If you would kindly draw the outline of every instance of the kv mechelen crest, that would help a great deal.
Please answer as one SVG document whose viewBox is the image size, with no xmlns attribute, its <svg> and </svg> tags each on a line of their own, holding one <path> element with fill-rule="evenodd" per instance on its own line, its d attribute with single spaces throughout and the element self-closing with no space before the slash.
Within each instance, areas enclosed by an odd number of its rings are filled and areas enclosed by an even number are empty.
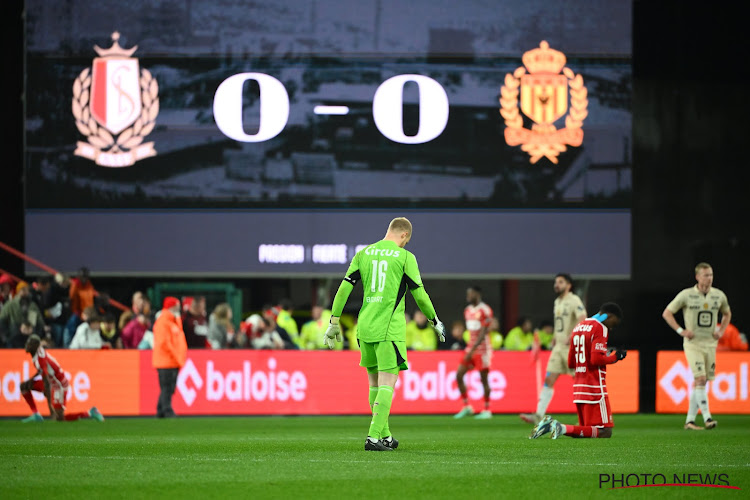
<svg viewBox="0 0 750 500">
<path fill-rule="evenodd" d="M 506 128 L 504 133 L 507 144 L 511 146 L 521 145 L 521 149 L 529 154 L 532 165 L 544 156 L 557 165 L 559 154 L 567 150 L 566 145 L 581 146 L 583 138 L 582 124 L 588 113 L 587 90 L 583 83 L 583 78 L 565 66 L 567 57 L 561 52 L 550 48 L 546 41 L 541 41 L 540 47 L 524 53 L 522 60 L 525 65 L 506 75 L 499 101 L 501 105 L 500 112 L 505 120 Z M 568 112 L 568 89 L 570 94 L 570 108 L 565 120 L 565 128 L 557 129 L 553 123 Z M 521 112 L 534 122 L 530 130 L 524 127 Z"/>
</svg>

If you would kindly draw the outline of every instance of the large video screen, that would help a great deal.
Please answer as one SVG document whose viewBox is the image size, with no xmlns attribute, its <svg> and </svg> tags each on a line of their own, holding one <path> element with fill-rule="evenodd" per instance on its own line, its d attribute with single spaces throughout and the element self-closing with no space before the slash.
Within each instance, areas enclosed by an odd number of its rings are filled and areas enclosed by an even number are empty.
<svg viewBox="0 0 750 500">
<path fill-rule="evenodd" d="M 357 248 L 381 238 L 391 217 L 407 215 L 416 228 L 410 248 L 419 253 L 423 274 L 446 276 L 543 276 L 562 270 L 589 277 L 626 278 L 630 275 L 631 137 L 631 6 L 629 2 L 512 0 L 503 2 L 377 1 L 372 2 L 231 0 L 108 1 L 74 0 L 65 3 L 26 0 L 26 252 L 61 269 L 72 270 L 85 264 L 98 274 L 339 275 Z"/>
</svg>

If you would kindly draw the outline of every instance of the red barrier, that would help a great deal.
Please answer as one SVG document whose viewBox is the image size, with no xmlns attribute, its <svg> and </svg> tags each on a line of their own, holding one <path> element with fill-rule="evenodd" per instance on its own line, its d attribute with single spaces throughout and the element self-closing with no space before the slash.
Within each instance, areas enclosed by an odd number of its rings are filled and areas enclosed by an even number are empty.
<svg viewBox="0 0 750 500">
<path fill-rule="evenodd" d="M 53 275 L 58 274 L 58 271 L 12 247 L 0 241 L 0 249 L 4 250 L 9 253 L 20 258 L 45 271 Z M 109 297 L 109 304 L 123 311 L 129 311 L 130 309 L 123 304 Z M 14 277 L 16 281 L 20 281 L 18 278 Z M 99 293 L 94 292 L 98 297 Z"/>
<path fill-rule="evenodd" d="M 181 415 L 258 414 L 314 415 L 321 414 L 369 414 L 366 371 L 358 366 L 359 354 L 355 352 L 251 351 L 214 351 L 190 350 L 185 367 L 181 370 L 173 403 L 176 413 Z M 159 391 L 156 372 L 151 363 L 151 351 L 76 351 L 54 350 L 54 354 L 73 379 L 77 378 L 87 389 L 71 393 L 70 408 L 96 404 L 107 415 L 154 415 Z M 451 414 L 461 409 L 460 397 L 455 380 L 455 372 L 463 353 L 454 351 L 409 352 L 410 369 L 400 374 L 392 411 L 396 414 Z M 495 352 L 490 373 L 491 410 L 496 413 L 513 413 L 533 411 L 537 403 L 536 364 L 528 352 L 502 352 Z M 0 415 L 23 415 L 29 413 L 16 386 L 30 373 L 30 357 L 19 350 L 0 351 L 0 379 L 1 383 Z M 638 351 L 629 351 L 627 360 L 608 368 L 608 387 L 614 413 L 638 412 Z M 555 387 L 555 394 L 549 409 L 549 413 L 571 413 L 576 410 L 572 400 L 572 378 L 561 377 Z M 480 409 L 483 392 L 478 372 L 472 371 L 465 378 L 470 397 Z M 545 367 L 549 352 L 541 352 L 539 361 Z"/>
</svg>

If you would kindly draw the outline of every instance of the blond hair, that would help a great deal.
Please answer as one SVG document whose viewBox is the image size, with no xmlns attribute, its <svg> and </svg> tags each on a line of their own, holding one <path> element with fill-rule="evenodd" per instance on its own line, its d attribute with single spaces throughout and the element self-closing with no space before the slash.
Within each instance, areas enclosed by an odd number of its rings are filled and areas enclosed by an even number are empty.
<svg viewBox="0 0 750 500">
<path fill-rule="evenodd" d="M 393 219 L 390 223 L 388 228 L 388 232 L 394 232 L 392 233 L 402 232 L 406 232 L 410 236 L 412 233 L 412 224 L 407 218 L 403 217 L 398 217 Z"/>
<path fill-rule="evenodd" d="M 227 303 L 221 303 L 216 305 L 213 311 L 213 313 L 217 322 L 227 327 L 231 326 L 231 322 L 229 319 L 229 315 L 231 311 L 231 306 Z"/>
<path fill-rule="evenodd" d="M 695 272 L 696 276 L 702 269 L 710 269 L 712 266 L 709 264 L 705 262 L 699 262 L 695 267 Z"/>
</svg>

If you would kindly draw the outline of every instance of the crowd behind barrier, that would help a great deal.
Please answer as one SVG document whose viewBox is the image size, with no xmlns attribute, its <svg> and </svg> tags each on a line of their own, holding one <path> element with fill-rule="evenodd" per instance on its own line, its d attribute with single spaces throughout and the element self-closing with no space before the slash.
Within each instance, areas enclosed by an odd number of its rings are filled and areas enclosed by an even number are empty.
<svg viewBox="0 0 750 500">
<path fill-rule="evenodd" d="M 153 345 L 153 325 L 161 310 L 161 304 L 154 306 L 143 292 L 135 290 L 130 298 L 130 308 L 124 311 L 113 307 L 108 293 L 96 289 L 87 268 L 81 267 L 73 277 L 58 273 L 26 281 L 4 274 L 0 274 L 0 348 L 23 348 L 26 340 L 32 333 L 41 336 L 46 347 L 61 349 L 151 349 Z M 181 296 L 182 324 L 189 349 L 258 349 L 321 350 L 326 348 L 323 337 L 332 311 L 320 305 L 313 305 L 308 315 L 296 315 L 290 299 L 282 298 L 275 304 L 266 304 L 259 311 L 250 313 L 239 321 L 239 328 L 228 303 L 211 304 L 210 311 L 204 296 Z M 551 320 L 541 320 L 536 328 L 531 318 L 523 317 L 504 335 L 500 331 L 498 318 L 493 318 L 488 335 L 494 350 L 522 351 L 550 349 L 553 337 Z M 464 321 L 454 321 L 445 343 L 439 343 L 434 329 L 418 308 L 413 315 L 407 314 L 407 349 L 416 351 L 463 350 L 470 339 Z M 358 350 L 356 337 L 357 315 L 345 314 L 341 318 L 345 340 L 336 347 L 340 350 Z M 458 311 L 464 304 L 457 304 Z"/>
</svg>

